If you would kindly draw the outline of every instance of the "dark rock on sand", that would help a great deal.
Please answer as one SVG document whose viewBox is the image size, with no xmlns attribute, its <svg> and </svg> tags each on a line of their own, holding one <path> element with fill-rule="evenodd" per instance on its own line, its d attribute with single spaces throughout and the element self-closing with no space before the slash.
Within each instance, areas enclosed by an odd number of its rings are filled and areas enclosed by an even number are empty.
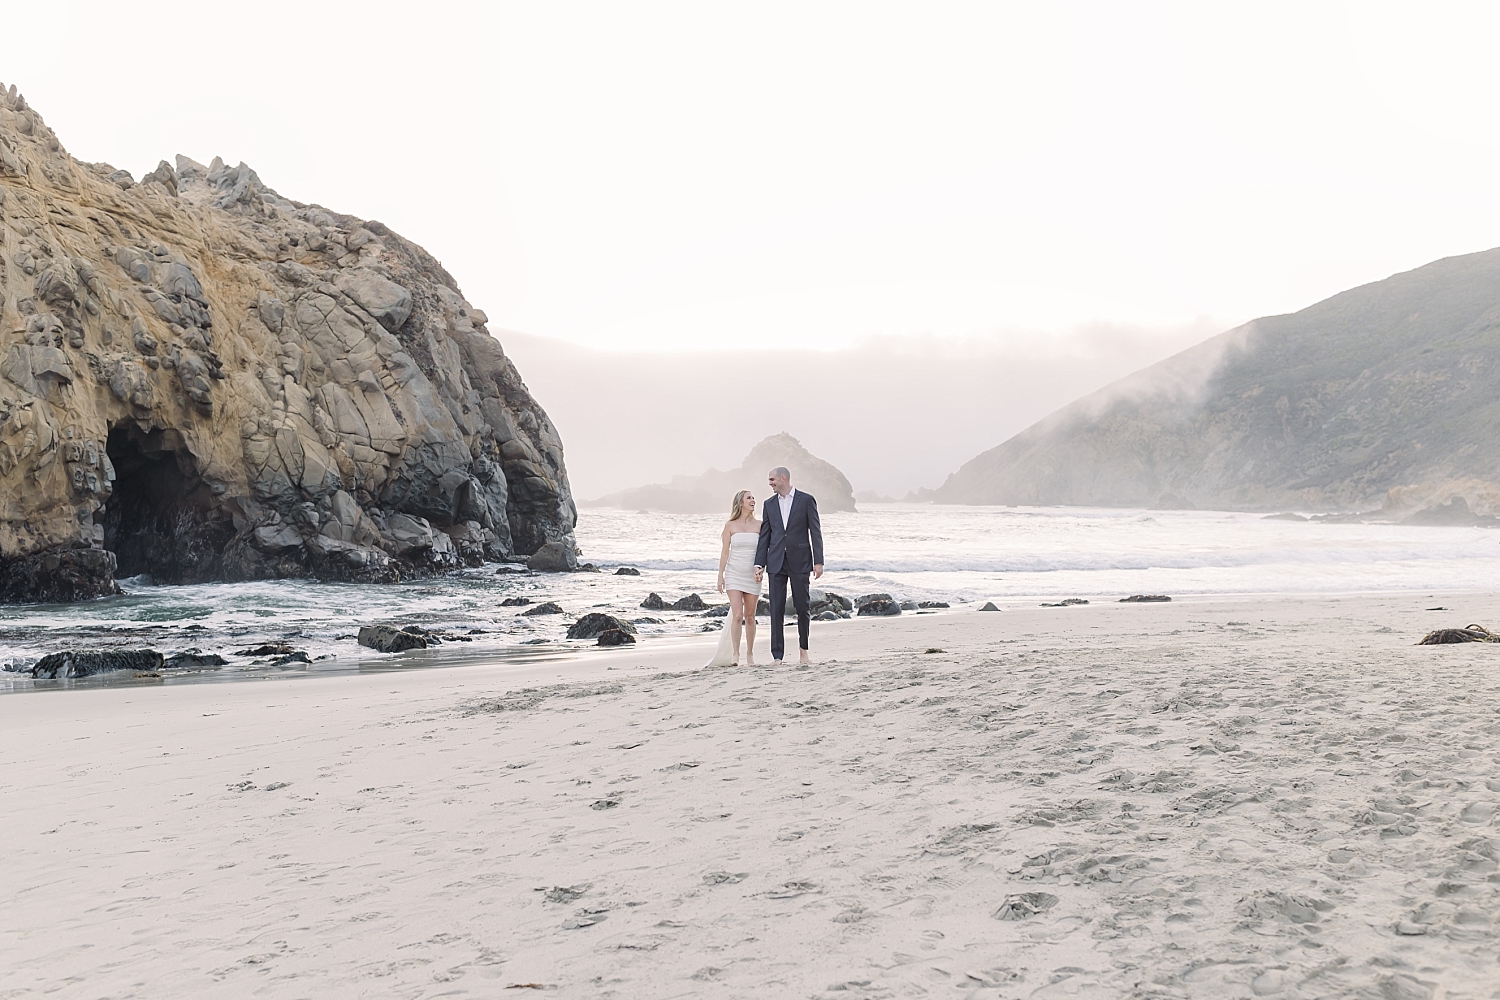
<svg viewBox="0 0 1500 1000">
<path fill-rule="evenodd" d="M 1163 595 L 1134 595 L 1120 599 L 1119 603 L 1146 603 L 1169 602 L 1172 600 L 1169 596 Z"/>
<path fill-rule="evenodd" d="M 601 646 L 616 646 L 634 644 L 636 640 L 633 634 L 620 629 L 610 629 L 599 634 L 597 644 Z"/>
<path fill-rule="evenodd" d="M 563 614 L 564 611 L 561 606 L 554 602 L 549 601 L 535 606 L 526 611 L 520 613 L 523 616 L 540 616 L 556 614 Z"/>
<path fill-rule="evenodd" d="M 639 569 L 627 566 L 621 566 L 616 570 L 614 575 L 621 576 L 641 576 Z"/>
<path fill-rule="evenodd" d="M 895 600 L 890 593 L 872 593 L 860 597 L 851 603 L 856 607 L 862 607 L 867 604 L 877 601 L 885 601 L 890 602 Z"/>
<path fill-rule="evenodd" d="M 633 624 L 642 625 L 640 624 L 655 625 L 665 624 L 663 620 L 649 617 L 643 617 L 631 620 Z"/>
<path fill-rule="evenodd" d="M 728 617 L 730 613 L 730 607 L 728 604 L 712 606 L 702 613 L 700 617 L 706 617 L 717 618 Z"/>
<path fill-rule="evenodd" d="M 261 644 L 260 646 L 247 648 L 236 651 L 236 655 L 247 657 L 257 657 L 281 655 L 287 655 L 297 650 L 291 644 L 283 642 Z"/>
<path fill-rule="evenodd" d="M 844 617 L 837 613 L 832 611 L 825 611 L 814 616 L 815 620 L 822 621 L 837 621 Z"/>
<path fill-rule="evenodd" d="M 829 592 L 815 592 L 810 607 L 810 614 L 815 618 L 822 620 L 824 614 L 831 613 L 837 618 L 847 618 L 854 607 L 854 602 L 839 595 Z"/>
<path fill-rule="evenodd" d="M 49 654 L 40 659 L 32 668 L 32 677 L 37 678 L 74 678 L 125 670 L 144 672 L 155 672 L 163 666 L 164 659 L 161 653 L 150 649 L 133 650 L 67 651 Z"/>
<path fill-rule="evenodd" d="M 425 637 L 383 625 L 361 627 L 356 640 L 361 645 L 382 652 L 390 653 L 401 652 L 413 649 L 425 649 L 429 645 Z"/>
<path fill-rule="evenodd" d="M 1055 603 L 1044 603 L 1039 606 L 1046 607 L 1064 607 L 1080 605 L 1086 605 L 1090 602 L 1085 599 L 1071 598 Z"/>
<path fill-rule="evenodd" d="M 1461 629 L 1441 629 L 1430 632 L 1419 641 L 1418 645 L 1429 645 L 1474 642 L 1500 642 L 1500 635 L 1491 632 L 1482 625 L 1471 624 Z"/>
<path fill-rule="evenodd" d="M 923 601 L 918 603 L 919 609 L 946 609 L 950 607 L 949 602 L 939 601 Z"/>
<path fill-rule="evenodd" d="M 661 597 L 657 593 L 653 592 L 639 604 L 641 608 L 649 610 L 665 610 L 667 606 Z"/>
<path fill-rule="evenodd" d="M 163 665 L 167 668 L 174 669 L 212 667 L 219 667 L 227 665 L 228 661 L 218 654 L 205 654 L 195 648 L 174 654 L 166 658 Z"/>
<path fill-rule="evenodd" d="M 997 612 L 1001 610 L 992 602 L 987 602 L 978 610 L 982 612 Z"/>
<path fill-rule="evenodd" d="M 860 605 L 857 615 L 863 617 L 870 616 L 895 616 L 901 614 L 901 608 L 895 601 L 888 599 L 876 599 Z"/>
<path fill-rule="evenodd" d="M 1305 522 L 1309 519 L 1302 515 L 1290 512 L 1284 512 L 1265 516 L 1261 519 L 1270 520 L 1275 520 Z"/>
<path fill-rule="evenodd" d="M 570 572 L 580 569 L 573 546 L 563 542 L 552 541 L 546 543 L 531 556 L 527 564 L 529 569 L 538 572 Z"/>
<path fill-rule="evenodd" d="M 617 630 L 632 634 L 636 633 L 634 627 L 628 623 L 608 614 L 593 612 L 580 617 L 567 631 L 567 639 L 592 639 L 612 630 Z"/>
<path fill-rule="evenodd" d="M 531 599 L 523 597 L 512 597 L 504 599 L 501 603 L 501 607 L 520 607 L 529 605 L 533 603 Z"/>
<path fill-rule="evenodd" d="M 429 646 L 441 644 L 444 638 L 437 633 L 419 626 L 413 625 L 409 625 L 404 627 L 400 630 L 405 633 L 423 638 L 427 642 Z"/>
<path fill-rule="evenodd" d="M 768 599 L 763 597 L 758 600 L 757 604 L 756 613 L 757 617 L 769 617 L 770 613 L 770 605 Z"/>
<path fill-rule="evenodd" d="M 698 594 L 692 593 L 680 599 L 672 604 L 671 608 L 675 610 L 686 611 L 701 611 L 705 609 L 706 605 Z"/>
</svg>

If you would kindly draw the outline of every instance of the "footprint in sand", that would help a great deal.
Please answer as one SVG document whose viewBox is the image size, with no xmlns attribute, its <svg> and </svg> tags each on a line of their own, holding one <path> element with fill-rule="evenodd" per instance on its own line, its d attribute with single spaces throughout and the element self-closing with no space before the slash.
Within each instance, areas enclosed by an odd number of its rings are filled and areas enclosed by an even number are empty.
<svg viewBox="0 0 1500 1000">
<path fill-rule="evenodd" d="M 1007 895 L 1002 903 L 992 915 L 995 919 L 1011 921 L 1022 920 L 1035 916 L 1054 907 L 1059 901 L 1057 896 L 1043 892 L 1027 892 Z"/>
<path fill-rule="evenodd" d="M 548 902 L 557 903 L 570 903 L 582 897 L 591 887 L 591 883 L 585 883 L 572 886 L 554 886 L 549 889 L 539 891 L 545 891 L 544 899 Z"/>
<path fill-rule="evenodd" d="M 748 873 L 734 873 L 718 871 L 708 873 L 703 876 L 703 883 L 709 885 L 734 884 L 741 882 L 748 877 Z"/>
</svg>

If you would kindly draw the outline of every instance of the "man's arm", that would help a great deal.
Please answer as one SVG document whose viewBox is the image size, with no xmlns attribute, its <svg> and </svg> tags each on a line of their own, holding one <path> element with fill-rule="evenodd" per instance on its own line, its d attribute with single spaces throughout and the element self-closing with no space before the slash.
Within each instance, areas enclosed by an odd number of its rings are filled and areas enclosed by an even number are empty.
<svg viewBox="0 0 1500 1000">
<path fill-rule="evenodd" d="M 771 525 L 769 515 L 765 514 L 762 518 L 754 564 L 757 571 L 757 578 L 768 564 L 771 536 Z"/>
<path fill-rule="evenodd" d="M 824 563 L 824 550 L 820 519 L 815 498 L 808 495 L 809 501 L 806 514 L 813 555 L 814 571 L 815 578 L 820 577 Z"/>
</svg>

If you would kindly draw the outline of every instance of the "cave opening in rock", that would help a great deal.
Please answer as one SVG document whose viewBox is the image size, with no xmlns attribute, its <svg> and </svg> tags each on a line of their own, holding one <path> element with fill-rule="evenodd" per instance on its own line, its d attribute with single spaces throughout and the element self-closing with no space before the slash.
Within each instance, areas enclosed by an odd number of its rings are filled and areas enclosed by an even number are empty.
<svg viewBox="0 0 1500 1000">
<path fill-rule="evenodd" d="M 135 422 L 111 428 L 106 449 L 116 474 L 113 491 L 97 518 L 104 528 L 104 546 L 115 554 L 118 562 L 117 576 L 123 578 L 147 573 L 156 583 L 170 584 L 198 582 L 218 577 L 220 554 L 231 533 L 215 514 L 212 488 L 196 471 L 196 465 L 179 432 L 154 427 L 143 431 Z"/>
</svg>

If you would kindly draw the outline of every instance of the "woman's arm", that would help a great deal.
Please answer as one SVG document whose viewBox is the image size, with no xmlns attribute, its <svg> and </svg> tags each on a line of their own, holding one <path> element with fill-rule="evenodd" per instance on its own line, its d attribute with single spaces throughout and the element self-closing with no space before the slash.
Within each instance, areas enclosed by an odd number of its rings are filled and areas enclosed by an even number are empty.
<svg viewBox="0 0 1500 1000">
<path fill-rule="evenodd" d="M 717 577 L 717 592 L 725 593 L 725 582 L 724 575 L 730 551 L 730 542 L 732 531 L 732 522 L 726 522 L 721 534 L 721 553 L 719 561 Z"/>
</svg>

